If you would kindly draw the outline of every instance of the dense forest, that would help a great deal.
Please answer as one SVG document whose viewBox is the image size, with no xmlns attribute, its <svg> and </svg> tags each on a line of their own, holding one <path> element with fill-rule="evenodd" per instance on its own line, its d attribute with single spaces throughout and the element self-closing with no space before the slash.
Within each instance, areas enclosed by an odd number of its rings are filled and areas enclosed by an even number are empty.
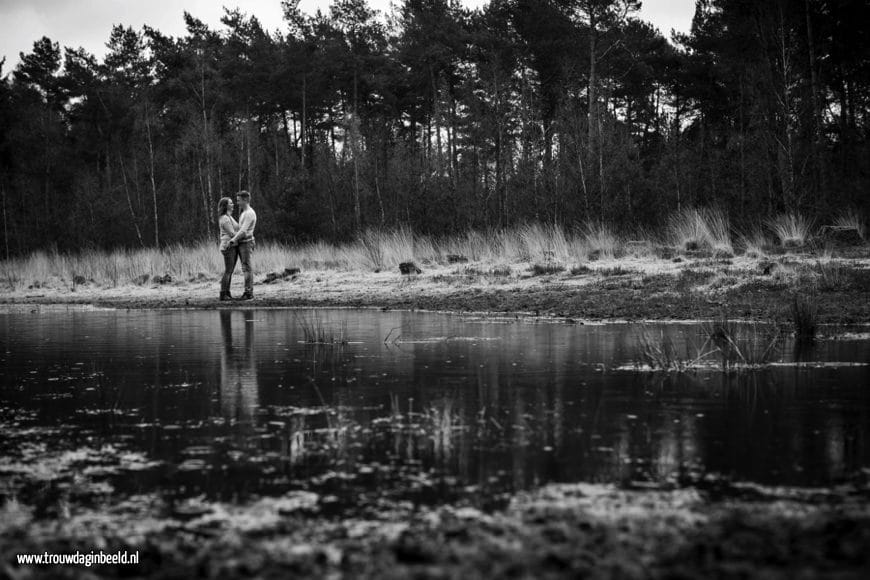
<svg viewBox="0 0 870 580">
<path fill-rule="evenodd" d="M 186 35 L 175 39 L 147 26 L 142 31 L 119 25 L 110 30 L 104 59 L 42 37 L 11 71 L 0 65 L 0 188 L 2 195 L 4 258 L 51 246 L 63 251 L 85 247 L 154 246 L 216 237 L 216 200 L 246 188 L 262 222 L 257 236 L 274 241 L 344 240 L 370 228 L 408 227 L 432 236 L 536 221 L 564 225 L 605 222 L 621 227 L 653 227 L 672 212 L 692 205 L 725 208 L 735 224 L 748 224 L 780 211 L 799 211 L 823 220 L 844 208 L 867 212 L 870 186 L 870 29 L 870 4 L 864 0 L 698 0 L 690 34 L 669 37 L 636 17 L 640 2 L 629 0 L 493 0 L 481 9 L 471 11 L 455 0 L 401 0 L 389 15 L 373 11 L 364 0 L 336 0 L 325 10 L 309 16 L 292 1 L 284 1 L 285 26 L 281 32 L 266 32 L 256 18 L 228 9 L 218 30 L 210 28 L 192 14 L 185 14 Z"/>
</svg>

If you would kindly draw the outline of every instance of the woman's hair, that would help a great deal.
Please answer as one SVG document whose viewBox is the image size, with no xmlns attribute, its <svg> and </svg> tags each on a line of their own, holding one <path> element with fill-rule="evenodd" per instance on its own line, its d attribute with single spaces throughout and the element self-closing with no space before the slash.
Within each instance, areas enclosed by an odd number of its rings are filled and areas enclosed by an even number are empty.
<svg viewBox="0 0 870 580">
<path fill-rule="evenodd" d="M 224 216 L 227 212 L 230 201 L 232 200 L 228 197 L 224 197 L 219 200 L 218 206 L 218 210 L 219 216 Z"/>
</svg>

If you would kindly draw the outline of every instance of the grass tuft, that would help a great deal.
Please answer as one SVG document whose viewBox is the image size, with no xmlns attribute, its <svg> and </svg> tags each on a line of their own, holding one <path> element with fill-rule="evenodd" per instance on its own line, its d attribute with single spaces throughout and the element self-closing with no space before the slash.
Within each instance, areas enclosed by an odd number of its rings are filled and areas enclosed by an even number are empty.
<svg viewBox="0 0 870 580">
<path fill-rule="evenodd" d="M 613 259 L 618 256 L 620 249 L 620 241 L 617 235 L 607 226 L 601 223 L 589 224 L 584 228 L 583 234 L 586 244 L 587 258 L 591 260 L 598 259 Z"/>
<path fill-rule="evenodd" d="M 834 225 L 841 227 L 853 228 L 857 231 L 862 240 L 867 241 L 866 233 L 867 233 L 866 223 L 858 211 L 854 209 L 844 210 L 834 221 Z"/>
<path fill-rule="evenodd" d="M 520 237 L 526 248 L 526 253 L 531 260 L 541 260 L 549 262 L 556 260 L 563 261 L 569 258 L 570 252 L 570 245 L 566 236 L 561 227 L 554 225 L 546 225 L 534 224 L 525 226 L 520 229 Z"/>
<path fill-rule="evenodd" d="M 309 344 L 326 345 L 343 345 L 348 343 L 347 332 L 347 321 L 342 321 L 337 329 L 326 326 L 316 312 L 310 317 L 302 316 L 296 317 L 303 335 L 304 342 Z"/>
<path fill-rule="evenodd" d="M 750 233 L 742 234 L 739 239 L 739 246 L 742 247 L 744 255 L 749 258 L 758 259 L 766 257 L 767 253 L 765 249 L 768 245 L 768 241 L 765 235 L 759 228 Z"/>
<path fill-rule="evenodd" d="M 694 357 L 690 357 L 687 345 L 685 356 L 680 354 L 672 338 L 661 331 L 657 334 L 651 334 L 644 327 L 638 338 L 642 360 L 653 370 L 667 372 L 685 372 L 693 369 L 709 354 L 699 351 Z"/>
<path fill-rule="evenodd" d="M 712 251 L 719 255 L 733 255 L 733 248 L 730 230 L 730 223 L 726 214 L 722 211 L 713 209 L 701 210 L 689 207 L 669 220 L 669 230 L 672 241 L 675 245 L 685 251 L 696 251 L 705 250 Z"/>
<path fill-rule="evenodd" d="M 781 327 L 777 324 L 739 323 L 722 317 L 703 326 L 709 344 L 715 347 L 717 351 L 721 356 L 721 365 L 724 371 L 736 367 L 756 367 L 768 364 L 779 354 L 782 341 L 782 334 Z"/>
<path fill-rule="evenodd" d="M 785 248 L 792 248 L 803 247 L 810 240 L 812 226 L 811 222 L 798 214 L 789 213 L 787 214 L 781 214 L 767 221 L 767 224 L 776 236 L 781 246 Z"/>
</svg>

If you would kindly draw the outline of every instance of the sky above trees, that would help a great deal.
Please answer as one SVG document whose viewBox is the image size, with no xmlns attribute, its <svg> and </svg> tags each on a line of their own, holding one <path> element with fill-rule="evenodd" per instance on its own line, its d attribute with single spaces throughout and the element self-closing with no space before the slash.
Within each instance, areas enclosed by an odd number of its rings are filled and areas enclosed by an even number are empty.
<svg viewBox="0 0 870 580">
<path fill-rule="evenodd" d="M 144 23 L 173 37 L 185 34 L 183 11 L 189 12 L 212 27 L 219 28 L 224 6 L 237 7 L 244 13 L 256 16 L 266 30 L 285 29 L 280 0 L 239 0 L 231 1 L 199 0 L 151 0 L 144 2 L 121 0 L 91 0 L 84 2 L 77 0 L 1 0 L 0 5 L 0 20 L 3 24 L 0 36 L 0 59 L 7 58 L 3 70 L 8 72 L 19 62 L 19 52 L 29 52 L 35 40 L 45 35 L 64 46 L 83 48 L 99 57 L 103 56 L 111 27 L 116 24 L 140 28 Z M 659 28 L 667 38 L 672 29 L 685 33 L 689 31 L 694 10 L 694 0 L 644 0 L 638 16 Z M 300 0 L 300 6 L 305 12 L 314 13 L 318 9 L 327 11 L 332 0 Z M 391 0 L 370 0 L 368 5 L 383 12 L 390 9 Z M 488 0 L 462 0 L 463 5 L 474 8 L 485 4 Z"/>
</svg>

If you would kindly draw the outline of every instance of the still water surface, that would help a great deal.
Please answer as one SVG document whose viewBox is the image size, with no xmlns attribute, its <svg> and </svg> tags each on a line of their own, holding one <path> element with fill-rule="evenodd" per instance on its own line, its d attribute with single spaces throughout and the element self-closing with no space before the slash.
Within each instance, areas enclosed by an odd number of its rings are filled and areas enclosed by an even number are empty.
<svg viewBox="0 0 870 580">
<path fill-rule="evenodd" d="M 549 482 L 680 482 L 712 475 L 771 484 L 829 485 L 870 466 L 870 342 L 861 335 L 824 341 L 800 353 L 801 365 L 783 364 L 753 372 L 654 373 L 638 369 L 640 332 L 665 333 L 682 349 L 700 346 L 704 336 L 701 325 L 560 324 L 421 313 L 341 310 L 91 311 L 40 308 L 35 311 L 0 312 L 0 418 L 5 435 L 0 451 L 7 464 L 82 448 L 146 458 L 132 469 L 107 470 L 114 494 L 156 493 L 181 497 L 200 495 L 225 501 L 304 488 L 331 495 L 344 505 L 387 496 L 434 503 L 464 497 L 479 501 Z M 341 346 L 305 345 L 301 321 L 315 321 L 336 333 L 345 325 L 349 343 Z M 777 361 L 789 363 L 797 357 L 788 344 Z M 73 462 L 73 468 L 98 473 L 93 456 L 87 468 Z M 27 495 L 27 486 L 19 482 L 15 493 Z"/>
</svg>

